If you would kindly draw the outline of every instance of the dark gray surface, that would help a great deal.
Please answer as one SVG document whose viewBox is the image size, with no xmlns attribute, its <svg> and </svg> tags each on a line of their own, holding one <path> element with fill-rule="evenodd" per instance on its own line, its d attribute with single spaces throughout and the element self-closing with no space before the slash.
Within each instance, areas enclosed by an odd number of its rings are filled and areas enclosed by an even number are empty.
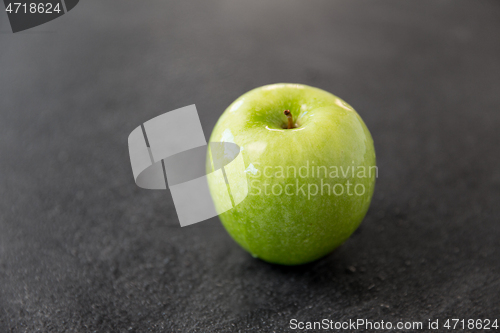
<svg viewBox="0 0 500 333">
<path fill-rule="evenodd" d="M 492 1 L 210 1 L 95 1 L 83 1 L 67 15 L 26 33 L 12 35 L 2 13 L 0 20 L 0 332 L 152 332 L 286 332 L 289 320 L 347 319 L 366 318 L 384 321 L 500 317 L 500 156 L 499 151 L 500 97 L 500 3 Z M 312 264 L 290 268 L 271 265 L 252 258 L 234 243 L 216 219 L 180 229 L 169 191 L 145 191 L 134 185 L 128 154 L 127 136 L 133 128 L 159 114 L 193 103 L 197 105 L 207 139 L 220 114 L 230 102 L 251 88 L 275 82 L 298 82 L 320 87 L 342 97 L 360 113 L 374 136 L 380 174 L 371 208 L 359 231 L 334 253 Z"/>
</svg>

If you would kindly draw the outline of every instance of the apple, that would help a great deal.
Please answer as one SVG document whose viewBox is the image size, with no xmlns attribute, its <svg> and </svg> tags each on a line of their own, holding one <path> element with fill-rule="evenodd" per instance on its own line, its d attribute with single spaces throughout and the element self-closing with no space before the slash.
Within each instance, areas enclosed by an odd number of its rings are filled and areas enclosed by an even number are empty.
<svg viewBox="0 0 500 333">
<path fill-rule="evenodd" d="M 238 98 L 227 108 L 218 121 L 210 137 L 210 142 L 231 142 L 240 146 L 245 166 L 245 172 L 231 174 L 229 169 L 227 177 L 246 177 L 248 182 L 237 182 L 242 185 L 230 189 L 233 197 L 247 193 L 245 199 L 233 208 L 220 214 L 220 220 L 232 238 L 253 256 L 268 262 L 286 265 L 296 265 L 313 261 L 328 254 L 348 239 L 360 224 L 368 210 L 374 189 L 377 172 L 375 153 L 372 137 L 362 119 L 352 107 L 341 99 L 324 90 L 300 84 L 287 84 L 283 83 L 263 86 L 250 91 Z M 221 194 L 229 189 L 226 183 L 209 179 L 209 187 L 217 212 L 221 211 Z M 212 171 L 209 162 L 206 171 Z"/>
</svg>

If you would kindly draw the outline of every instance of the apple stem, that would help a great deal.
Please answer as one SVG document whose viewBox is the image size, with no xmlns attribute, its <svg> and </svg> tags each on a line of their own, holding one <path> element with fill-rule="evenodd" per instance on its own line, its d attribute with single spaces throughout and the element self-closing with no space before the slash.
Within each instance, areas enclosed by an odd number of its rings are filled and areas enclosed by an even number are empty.
<svg viewBox="0 0 500 333">
<path fill-rule="evenodd" d="M 293 124 L 293 119 L 290 111 L 289 110 L 285 110 L 284 113 L 287 116 L 288 120 L 288 129 L 292 129 L 294 127 Z"/>
</svg>

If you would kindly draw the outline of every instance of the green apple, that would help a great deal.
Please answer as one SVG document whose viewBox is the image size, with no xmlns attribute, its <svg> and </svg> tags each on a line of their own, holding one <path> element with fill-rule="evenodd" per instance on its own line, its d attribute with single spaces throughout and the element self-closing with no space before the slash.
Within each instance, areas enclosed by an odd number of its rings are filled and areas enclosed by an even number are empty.
<svg viewBox="0 0 500 333">
<path fill-rule="evenodd" d="M 254 89 L 238 98 L 227 108 L 218 121 L 211 135 L 210 142 L 232 142 L 240 146 L 246 170 L 240 174 L 226 170 L 228 178 L 246 177 L 248 182 L 238 182 L 245 185 L 231 188 L 232 197 L 246 195 L 245 199 L 233 208 L 219 215 L 223 225 L 236 242 L 251 254 L 268 262 L 287 265 L 301 264 L 313 261 L 326 255 L 347 240 L 360 224 L 368 210 L 374 189 L 377 171 L 374 147 L 371 135 L 362 119 L 351 106 L 339 98 L 321 89 L 299 84 L 273 84 Z M 209 187 L 217 211 L 221 211 L 221 194 L 230 189 L 224 182 L 209 180 Z"/>
</svg>

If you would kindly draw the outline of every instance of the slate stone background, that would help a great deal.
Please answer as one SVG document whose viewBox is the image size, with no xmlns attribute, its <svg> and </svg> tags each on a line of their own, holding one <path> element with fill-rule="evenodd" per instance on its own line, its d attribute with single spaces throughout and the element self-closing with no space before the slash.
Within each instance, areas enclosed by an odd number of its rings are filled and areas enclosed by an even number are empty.
<svg viewBox="0 0 500 333">
<path fill-rule="evenodd" d="M 326 1 L 270 0 L 166 1 L 98 0 L 82 2 L 68 14 L 43 26 L 13 35 L 4 14 L 0 18 L 0 332 L 288 332 L 289 320 L 344 320 L 362 318 L 387 321 L 459 318 L 500 318 L 500 151 L 500 1 Z M 320 87 L 342 97 L 360 113 L 374 137 L 380 173 L 372 205 L 360 229 L 334 253 L 314 263 L 297 267 L 277 267 L 249 257 L 227 234 L 216 218 L 187 228 L 180 228 L 169 191 L 146 191 L 135 186 L 129 162 L 127 136 L 137 125 L 162 113 L 193 103 L 197 105 L 207 139 L 221 112 L 239 95 L 257 86 L 279 82 L 297 82 Z"/>
</svg>

